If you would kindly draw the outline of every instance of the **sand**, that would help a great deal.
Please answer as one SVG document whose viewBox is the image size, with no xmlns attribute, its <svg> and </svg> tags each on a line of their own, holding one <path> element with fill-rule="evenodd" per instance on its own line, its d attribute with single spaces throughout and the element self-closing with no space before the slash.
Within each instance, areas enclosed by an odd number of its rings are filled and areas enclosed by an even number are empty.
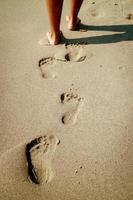
<svg viewBox="0 0 133 200">
<path fill-rule="evenodd" d="M 1 52 L 0 67 L 1 71 L 0 76 L 0 176 L 0 199 L 3 200 L 118 200 L 133 200 L 133 194 L 133 94 L 133 4 L 132 0 L 101 0 L 89 1 L 85 0 L 80 13 L 80 17 L 83 24 L 79 32 L 71 32 L 67 30 L 67 26 L 65 21 L 65 17 L 68 13 L 68 1 L 65 1 L 62 19 L 62 28 L 65 39 L 66 46 L 63 44 L 53 47 L 38 44 L 45 35 L 45 32 L 49 29 L 48 20 L 45 7 L 43 1 L 28 1 L 6 0 L 0 2 L 0 48 Z M 27 163 L 25 151 L 27 143 L 36 138 L 45 135 L 54 135 L 60 140 L 60 144 L 55 153 L 52 162 L 52 168 L 54 176 L 50 182 L 39 185 L 33 184 L 28 179 Z M 78 99 L 83 99 L 82 106 L 80 106 Z M 66 98 L 62 100 L 62 94 L 68 95 Z M 37 65 L 41 62 L 41 66 Z"/>
</svg>

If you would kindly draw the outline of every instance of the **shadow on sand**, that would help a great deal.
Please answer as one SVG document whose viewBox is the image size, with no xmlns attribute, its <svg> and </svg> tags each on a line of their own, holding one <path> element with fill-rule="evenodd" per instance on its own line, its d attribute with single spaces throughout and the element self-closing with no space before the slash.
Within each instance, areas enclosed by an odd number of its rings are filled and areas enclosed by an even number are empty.
<svg viewBox="0 0 133 200">
<path fill-rule="evenodd" d="M 86 45 L 91 44 L 101 44 L 114 43 L 124 41 L 132 41 L 133 39 L 133 25 L 120 25 L 102 26 L 92 26 L 81 24 L 80 25 L 80 29 L 84 31 L 84 30 L 89 32 L 92 31 L 102 31 L 115 32 L 110 35 L 105 35 L 89 37 L 70 39 L 65 38 L 63 35 L 62 40 L 61 44 L 62 43 L 69 44 L 82 44 Z M 115 33 L 116 32 L 118 33 Z M 89 36 L 89 33 L 88 34 Z"/>
</svg>

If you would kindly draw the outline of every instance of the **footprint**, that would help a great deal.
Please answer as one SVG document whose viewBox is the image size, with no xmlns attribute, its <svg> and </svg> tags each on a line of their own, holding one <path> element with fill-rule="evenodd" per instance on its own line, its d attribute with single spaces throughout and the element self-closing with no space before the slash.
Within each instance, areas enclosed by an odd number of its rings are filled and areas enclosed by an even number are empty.
<svg viewBox="0 0 133 200">
<path fill-rule="evenodd" d="M 75 108 L 76 109 L 70 110 L 72 111 L 67 112 L 63 115 L 61 120 L 63 124 L 67 124 L 65 125 L 69 124 L 72 125 L 76 123 L 77 121 L 78 116 L 80 111 L 81 111 L 81 107 L 83 104 L 83 100 L 81 100 L 80 103 L 77 104 Z"/>
<path fill-rule="evenodd" d="M 54 56 L 54 59 L 58 61 L 67 62 L 66 56 L 68 53 L 68 51 L 65 45 L 60 46 L 62 47 L 56 47 L 56 52 Z"/>
<path fill-rule="evenodd" d="M 77 121 L 78 116 L 81 110 L 82 104 L 83 106 L 84 98 L 79 97 L 79 95 L 78 94 L 74 94 L 73 92 L 69 93 L 62 93 L 60 97 L 60 100 L 62 104 L 66 104 L 69 103 L 70 109 L 70 110 L 65 113 L 62 117 L 61 120 L 63 124 L 68 124 L 72 125 L 76 123 Z"/>
<path fill-rule="evenodd" d="M 67 61 L 80 62 L 84 61 L 86 58 L 86 54 L 83 47 L 78 45 L 67 45 L 66 48 L 68 51 L 68 52 L 65 57 L 66 57 L 66 59 Z"/>
<path fill-rule="evenodd" d="M 67 62 L 71 61 L 72 62 L 81 62 L 85 60 L 86 56 L 85 52 L 83 47 L 78 45 L 69 45 L 65 46 L 62 46 L 64 47 L 57 51 L 57 52 L 54 56 L 55 59 L 60 61 Z"/>
<path fill-rule="evenodd" d="M 41 74 L 43 78 L 47 79 L 51 79 L 56 78 L 56 77 L 55 73 L 54 73 L 50 71 L 50 67 L 54 65 L 57 62 L 70 62 L 68 61 L 75 62 L 81 62 L 85 60 L 86 56 L 85 52 L 83 47 L 76 45 L 71 45 L 65 46 L 64 44 L 63 48 L 57 50 L 57 51 L 53 57 L 45 57 L 39 60 L 38 65 L 41 71 Z"/>
<path fill-rule="evenodd" d="M 52 66 L 54 63 L 55 59 L 52 57 L 48 57 L 40 59 L 38 65 L 41 71 L 42 77 L 46 79 L 51 79 L 56 78 L 56 75 L 52 72 L 50 71 L 49 66 Z"/>
<path fill-rule="evenodd" d="M 56 150 L 57 145 L 61 142 L 59 140 L 56 136 L 52 136 L 45 136 L 37 138 L 33 140 L 29 143 L 26 146 L 26 154 L 28 165 L 28 171 L 29 177 L 32 182 L 33 183 L 38 184 L 42 184 L 45 182 L 50 182 L 53 178 L 53 172 L 51 166 L 52 159 Z"/>
</svg>

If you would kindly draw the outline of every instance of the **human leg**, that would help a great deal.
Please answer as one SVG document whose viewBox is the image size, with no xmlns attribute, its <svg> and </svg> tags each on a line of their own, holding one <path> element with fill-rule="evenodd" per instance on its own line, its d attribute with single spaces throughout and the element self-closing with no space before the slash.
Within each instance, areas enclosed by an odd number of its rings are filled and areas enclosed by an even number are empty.
<svg viewBox="0 0 133 200">
<path fill-rule="evenodd" d="M 68 17 L 67 15 L 68 27 L 70 30 L 76 30 L 77 26 L 79 22 L 78 15 L 80 9 L 83 2 L 83 0 L 71 0 L 70 7 L 70 12 Z"/>
<path fill-rule="evenodd" d="M 62 12 L 63 0 L 45 0 L 46 2 L 48 13 L 50 24 L 50 34 L 48 31 L 47 36 L 49 41 L 51 45 L 55 45 L 58 44 L 61 36 L 60 26 L 61 16 Z"/>
</svg>

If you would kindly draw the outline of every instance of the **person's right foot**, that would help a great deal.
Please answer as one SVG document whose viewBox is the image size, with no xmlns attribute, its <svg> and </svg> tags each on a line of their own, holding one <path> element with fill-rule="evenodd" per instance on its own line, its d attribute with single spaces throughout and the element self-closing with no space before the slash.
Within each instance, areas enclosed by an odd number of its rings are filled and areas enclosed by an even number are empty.
<svg viewBox="0 0 133 200">
<path fill-rule="evenodd" d="M 73 17 L 67 16 L 66 15 L 66 20 L 68 24 L 68 29 L 72 31 L 78 30 L 79 29 L 79 25 L 81 21 L 78 17 L 75 21 L 71 18 Z"/>
</svg>

